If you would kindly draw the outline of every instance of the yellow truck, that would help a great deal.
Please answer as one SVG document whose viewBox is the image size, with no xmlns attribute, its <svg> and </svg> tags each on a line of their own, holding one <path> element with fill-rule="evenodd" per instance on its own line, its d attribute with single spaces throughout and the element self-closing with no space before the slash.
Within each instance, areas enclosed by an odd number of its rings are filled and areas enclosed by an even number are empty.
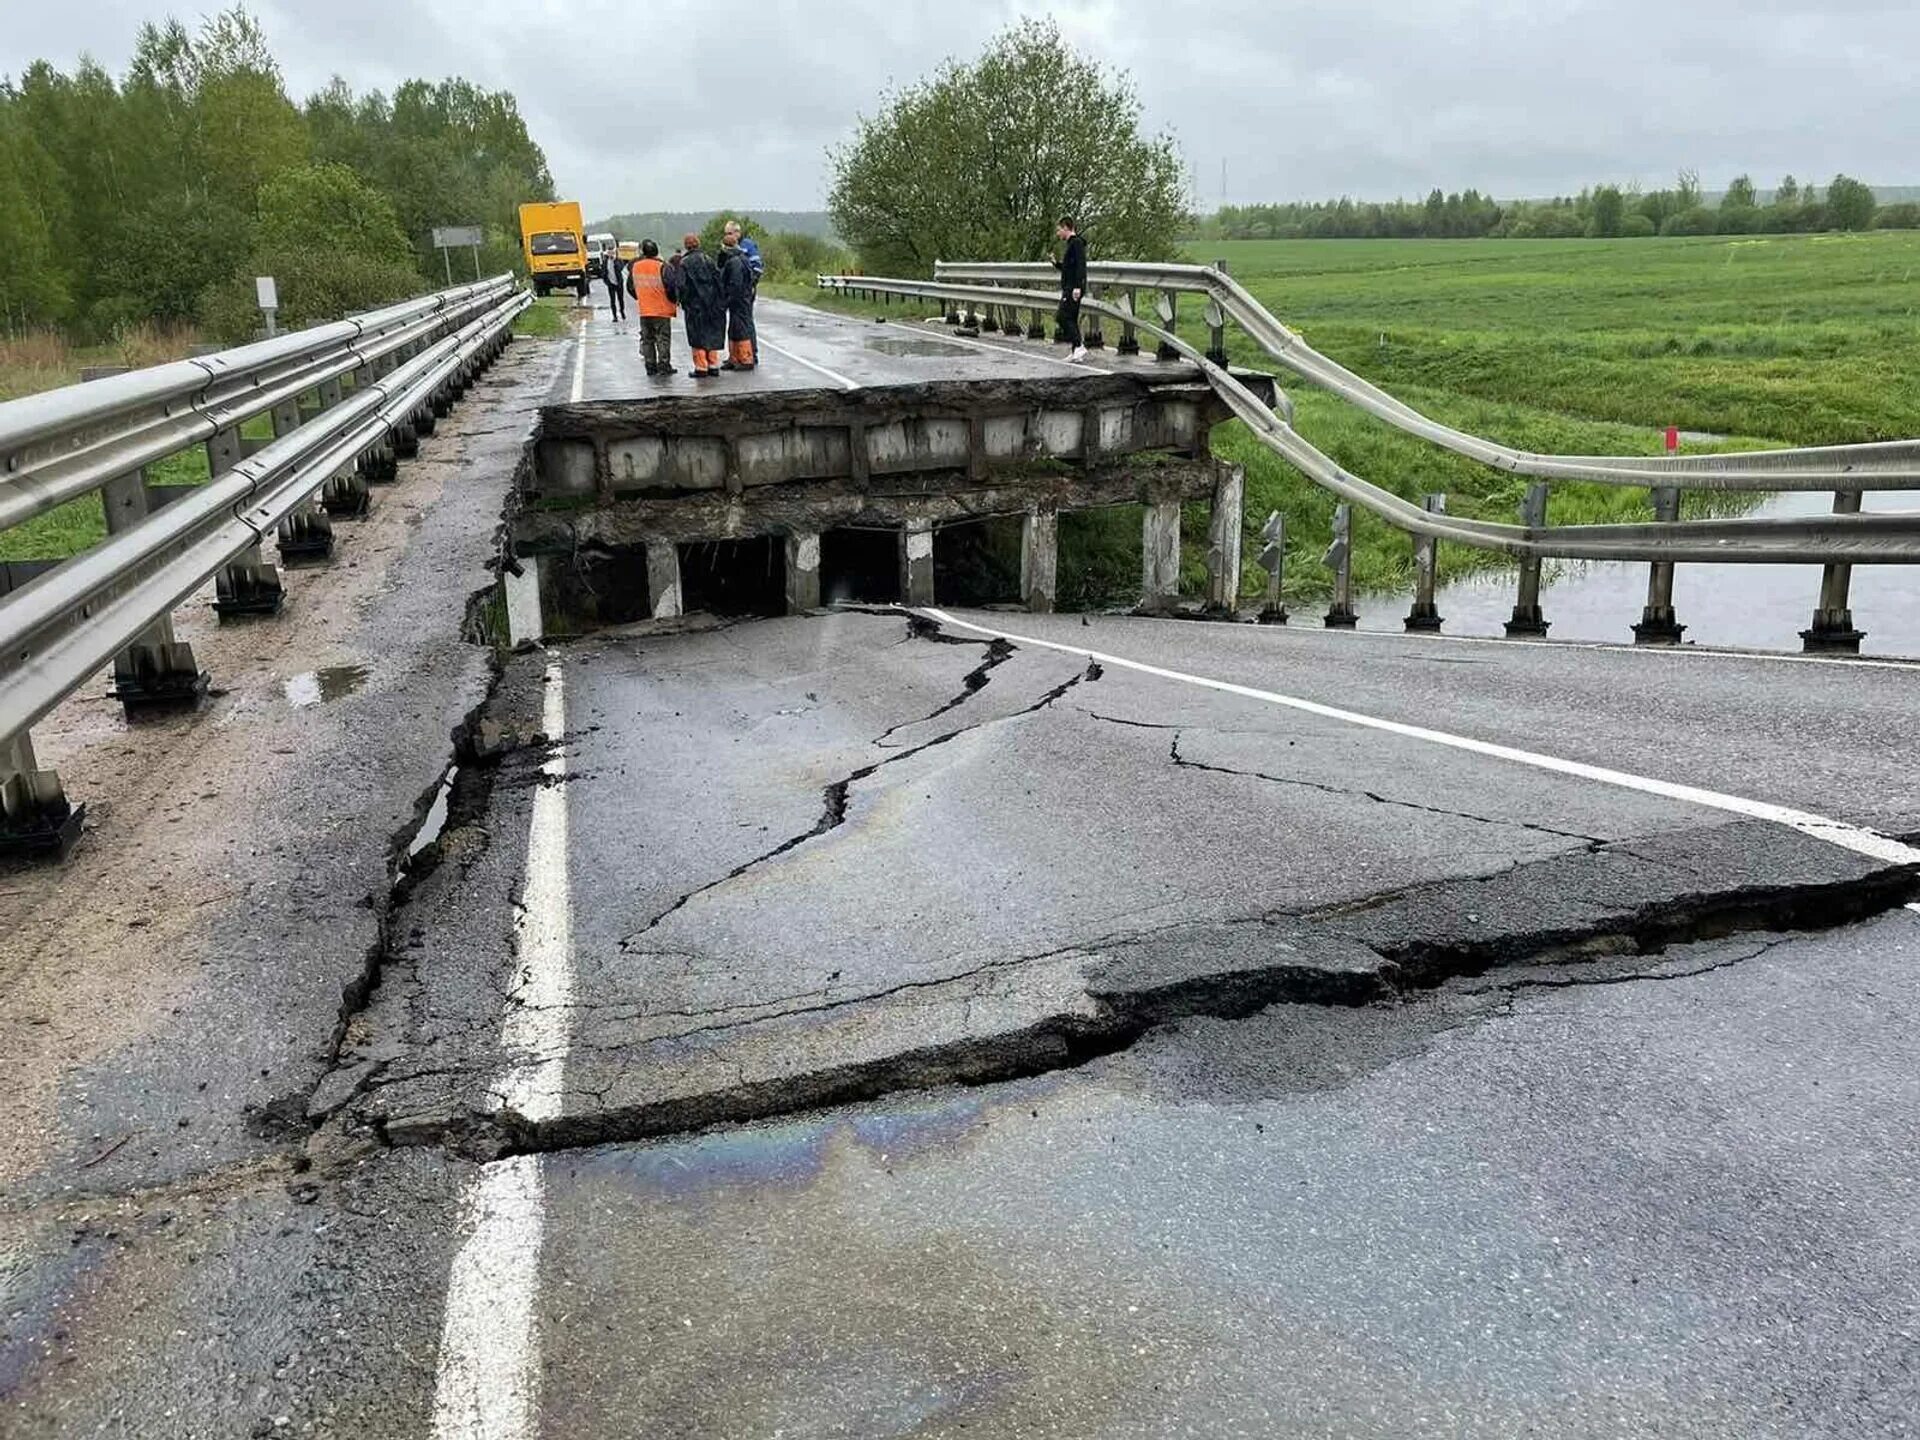
<svg viewBox="0 0 1920 1440">
<path fill-rule="evenodd" d="M 582 210 L 576 201 L 523 203 L 519 208 L 525 262 L 538 295 L 545 296 L 553 289 L 572 288 L 582 300 L 588 295 L 587 251 Z"/>
</svg>

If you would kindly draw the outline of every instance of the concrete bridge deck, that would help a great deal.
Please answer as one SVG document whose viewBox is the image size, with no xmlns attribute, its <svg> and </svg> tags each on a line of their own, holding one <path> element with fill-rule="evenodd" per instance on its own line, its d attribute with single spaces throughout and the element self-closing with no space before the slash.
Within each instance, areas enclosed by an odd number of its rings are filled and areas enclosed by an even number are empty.
<svg viewBox="0 0 1920 1440">
<path fill-rule="evenodd" d="M 519 344 L 382 498 L 348 564 L 289 577 L 314 624 L 196 633 L 226 691 L 195 717 L 127 731 L 91 698 L 63 709 L 45 748 L 96 786 L 95 830 L 67 869 L 0 876 L 0 1128 L 5 1128 L 0 1396 L 10 1433 L 418 1435 L 1899 1434 L 1916 1407 L 1912 1025 L 1920 1018 L 1920 921 L 1902 854 L 1867 836 L 1920 831 L 1912 666 L 1091 617 L 853 609 L 767 620 L 645 622 L 490 661 L 462 637 L 537 409 L 574 385 L 632 390 L 624 339 L 596 320 L 583 346 Z M 866 351 L 862 325 L 768 307 L 767 339 L 852 379 L 1044 362 Z M 815 387 L 796 361 L 723 385 Z"/>
</svg>

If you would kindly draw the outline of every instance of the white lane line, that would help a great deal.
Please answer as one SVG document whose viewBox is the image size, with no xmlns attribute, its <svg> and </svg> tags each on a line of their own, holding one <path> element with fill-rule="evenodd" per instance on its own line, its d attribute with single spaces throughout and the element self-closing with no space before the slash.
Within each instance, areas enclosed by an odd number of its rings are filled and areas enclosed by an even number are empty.
<svg viewBox="0 0 1920 1440">
<path fill-rule="evenodd" d="M 496 1105 L 535 1122 L 560 1115 L 564 1066 L 569 1036 L 568 1016 L 574 985 L 568 855 L 568 818 L 565 785 L 567 763 L 561 741 L 565 733 L 564 671 L 556 659 L 546 669 L 542 724 L 552 750 L 541 768 L 542 783 L 533 792 L 524 883 L 515 932 L 518 969 L 512 1003 L 501 1025 L 502 1046 L 515 1063 L 494 1088 Z"/>
<path fill-rule="evenodd" d="M 795 362 L 828 378 L 849 391 L 861 388 L 859 383 L 823 366 L 802 357 L 763 337 L 756 342 L 762 347 Z"/>
<path fill-rule="evenodd" d="M 462 1200 L 462 1239 L 451 1267 L 437 1368 L 432 1431 L 435 1440 L 522 1440 L 536 1433 L 539 1401 L 539 1361 L 534 1306 L 543 1233 L 543 1187 L 539 1156 L 521 1156 L 485 1166 Z"/>
<path fill-rule="evenodd" d="M 1463 751 L 1776 823 L 1858 854 L 1893 865 L 1920 864 L 1920 850 L 1867 828 L 1795 809 L 1507 746 L 1346 710 L 1297 697 L 1161 667 L 1076 646 L 1005 632 L 927 607 L 918 612 L 941 623 L 1014 643 L 1084 656 L 1101 664 L 1196 686 Z"/>
<path fill-rule="evenodd" d="M 1703 657 L 1825 667 L 1881 668 L 1920 674 L 1920 659 L 1820 656 L 1689 644 L 1673 646 L 1578 640 L 1532 640 L 1494 636 L 1413 634 L 1361 629 L 1345 632 L 1358 638 L 1426 644 L 1434 642 L 1486 645 L 1501 649 L 1528 648 L 1568 651 L 1593 651 L 1661 658 Z M 1325 633 L 1305 627 L 1293 630 L 1280 626 L 1263 626 L 1259 633 L 1270 635 Z"/>
<path fill-rule="evenodd" d="M 576 356 L 570 394 L 571 402 L 577 404 L 581 402 L 584 394 L 586 350 L 587 346 L 587 325 L 589 321 L 581 326 L 576 339 Z"/>
<path fill-rule="evenodd" d="M 535 1316 L 539 1265 L 544 1238 L 543 1179 L 539 1156 L 520 1156 L 485 1166 L 463 1196 L 460 1241 L 450 1272 L 436 1372 L 433 1440 L 525 1440 L 537 1431 L 540 1375 L 539 1338 Z M 543 784 L 533 794 L 525 881 L 516 933 L 519 967 L 513 1005 L 502 1024 L 502 1041 L 513 1062 L 492 1088 L 493 1103 L 535 1121 L 560 1115 L 573 978 L 565 789 L 566 761 L 559 744 L 565 732 L 564 671 L 556 659 L 547 666 L 542 725 L 555 749 L 542 767 Z"/>
<path fill-rule="evenodd" d="M 938 340 L 991 353 L 1028 359 L 1063 367 L 1076 372 L 1100 375 L 1110 375 L 1116 372 L 1084 362 L 1074 362 L 1053 355 L 1016 347 L 1012 342 L 1003 343 L 987 342 L 940 332 L 929 324 L 927 328 Z"/>
</svg>

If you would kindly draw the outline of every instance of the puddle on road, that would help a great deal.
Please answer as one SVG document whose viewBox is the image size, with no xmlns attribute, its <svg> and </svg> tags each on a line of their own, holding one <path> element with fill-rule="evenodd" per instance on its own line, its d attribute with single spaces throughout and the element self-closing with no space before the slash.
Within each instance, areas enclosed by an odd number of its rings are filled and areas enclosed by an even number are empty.
<svg viewBox="0 0 1920 1440">
<path fill-rule="evenodd" d="M 362 664 L 324 668 L 295 675 L 284 681 L 283 689 L 286 701 L 297 709 L 333 702 L 360 690 L 368 677 L 368 668 Z"/>
<path fill-rule="evenodd" d="M 927 339 L 874 338 L 864 342 L 865 348 L 881 353 L 894 356 L 946 357 L 967 358 L 971 353 L 967 348 L 938 340 Z"/>
</svg>

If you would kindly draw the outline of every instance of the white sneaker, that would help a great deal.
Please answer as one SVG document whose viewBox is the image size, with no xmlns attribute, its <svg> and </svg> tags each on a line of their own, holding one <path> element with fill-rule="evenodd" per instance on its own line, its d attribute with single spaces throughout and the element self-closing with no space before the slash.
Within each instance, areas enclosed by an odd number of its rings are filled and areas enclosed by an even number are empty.
<svg viewBox="0 0 1920 1440">
<path fill-rule="evenodd" d="M 1084 345 L 1073 349 L 1066 358 L 1069 363 L 1083 363 L 1087 357 L 1087 351 Z"/>
</svg>

